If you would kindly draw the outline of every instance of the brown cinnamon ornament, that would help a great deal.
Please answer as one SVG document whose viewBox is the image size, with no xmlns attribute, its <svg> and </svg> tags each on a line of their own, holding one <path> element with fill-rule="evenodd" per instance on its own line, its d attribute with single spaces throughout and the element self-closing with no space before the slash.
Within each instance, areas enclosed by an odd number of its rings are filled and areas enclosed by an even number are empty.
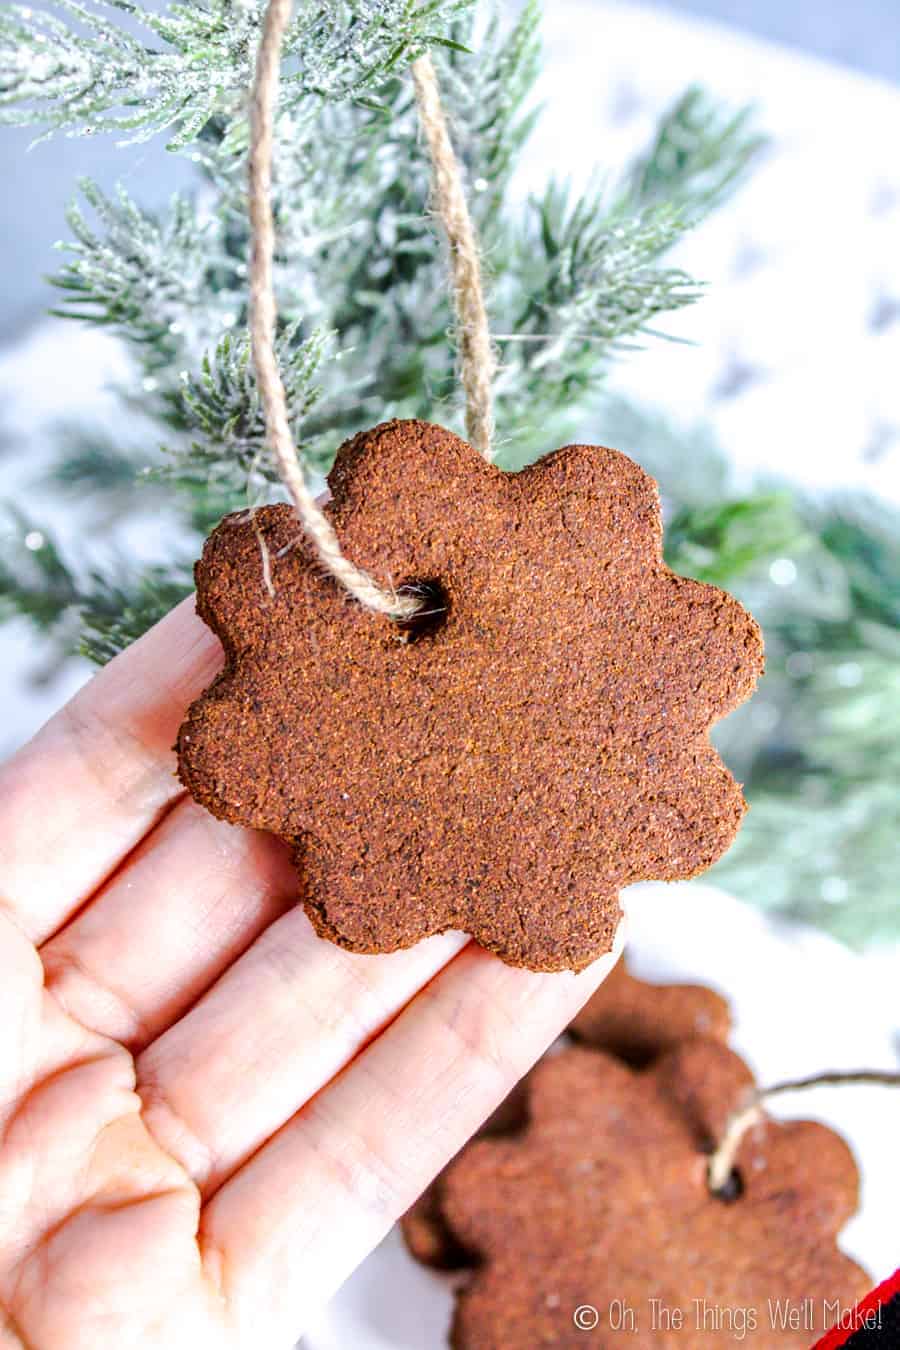
<svg viewBox="0 0 900 1350">
<path fill-rule="evenodd" d="M 619 916 L 618 889 L 641 878 L 687 878 L 709 867 L 731 842 L 744 810 L 742 793 L 708 742 L 709 726 L 748 696 L 762 668 L 762 639 L 753 618 L 721 590 L 676 576 L 663 564 L 659 500 L 654 482 L 627 457 L 609 449 L 570 445 L 517 474 L 503 473 L 448 431 L 420 422 L 389 422 L 342 446 L 329 478 L 333 498 L 327 510 L 347 555 L 377 578 L 424 587 L 429 613 L 406 631 L 354 604 L 320 568 L 287 505 L 227 518 L 208 539 L 196 571 L 198 613 L 223 641 L 226 669 L 188 712 L 178 738 L 179 773 L 192 795 L 218 817 L 282 836 L 295 850 L 302 900 L 319 934 L 352 951 L 386 953 L 447 929 L 462 929 L 510 963 L 540 970 L 579 969 L 610 948 Z M 260 544 L 269 558 L 274 596 L 265 587 Z"/>
<path fill-rule="evenodd" d="M 718 1347 L 733 1340 L 759 1347 L 805 1347 L 870 1287 L 866 1273 L 837 1250 L 835 1236 L 857 1206 L 858 1173 L 847 1145 L 829 1129 L 811 1122 L 761 1123 L 743 1141 L 729 1200 L 709 1193 L 707 1155 L 752 1077 L 741 1060 L 716 1040 L 696 1039 L 683 1043 L 640 1074 L 601 1052 L 576 1048 L 544 1060 L 531 1074 L 528 1127 L 515 1138 L 475 1141 L 452 1163 L 444 1182 L 441 1212 L 455 1238 L 481 1260 L 457 1303 L 451 1341 L 456 1350 L 530 1350 L 539 1345 L 613 1347 L 625 1340 L 637 1350 Z"/>
<path fill-rule="evenodd" d="M 644 1066 L 680 1042 L 698 1035 L 726 1041 L 732 1020 L 727 1000 L 712 990 L 701 985 L 648 983 L 631 975 L 623 957 L 567 1029 L 569 1035 L 597 1049 L 602 1049 L 632 1065 Z M 445 1168 L 399 1221 L 407 1249 L 421 1263 L 444 1269 L 454 1269 L 471 1264 L 471 1257 L 449 1231 L 442 1214 L 442 1191 Z M 479 1130 L 477 1137 L 492 1137 L 511 1134 L 525 1127 L 530 1075 L 522 1080 Z"/>
<path fill-rule="evenodd" d="M 622 959 L 566 1029 L 578 1041 L 610 1053 L 636 1067 L 643 1067 L 683 1041 L 696 1037 L 707 1037 L 726 1042 L 732 1025 L 728 1001 L 709 987 L 695 984 L 655 984 L 646 982 L 632 975 Z"/>
</svg>

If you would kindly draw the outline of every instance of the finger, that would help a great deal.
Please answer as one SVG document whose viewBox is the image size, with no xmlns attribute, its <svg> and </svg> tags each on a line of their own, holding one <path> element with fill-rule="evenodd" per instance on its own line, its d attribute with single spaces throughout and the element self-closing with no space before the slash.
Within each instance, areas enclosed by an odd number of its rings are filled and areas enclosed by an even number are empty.
<svg viewBox="0 0 900 1350">
<path fill-rule="evenodd" d="M 210 1273 L 221 1282 L 240 1327 L 260 1327 L 263 1316 L 271 1342 L 287 1344 L 302 1328 L 303 1315 L 326 1300 L 553 1040 L 611 969 L 624 941 L 620 931 L 614 951 L 580 974 L 543 975 L 509 967 L 471 943 L 404 1011 L 398 1019 L 214 1196 L 201 1219 L 201 1241 Z"/>
<path fill-rule="evenodd" d="M 189 799 L 182 799 L 143 841 L 95 898 L 41 949 L 48 988 L 65 1010 L 83 1025 L 138 1052 L 176 1021 L 269 924 L 296 903 L 297 879 L 286 847 L 274 837 L 220 823 Z"/>
<path fill-rule="evenodd" d="M 220 645 L 194 612 L 194 600 L 189 598 L 96 676 L 25 747 L 0 769 L 0 893 L 35 943 L 45 940 L 105 879 L 182 791 L 175 775 L 174 740 L 188 703 L 201 692 L 223 661 Z"/>
<path fill-rule="evenodd" d="M 269 927 L 192 1010 L 144 1051 L 138 1060 L 138 1090 L 144 1103 L 144 1117 L 160 1144 L 180 1161 L 203 1192 L 209 1195 L 362 1048 L 467 942 L 461 933 L 431 938 L 408 950 L 378 957 L 351 954 L 317 937 L 304 911 L 298 907 Z"/>
</svg>

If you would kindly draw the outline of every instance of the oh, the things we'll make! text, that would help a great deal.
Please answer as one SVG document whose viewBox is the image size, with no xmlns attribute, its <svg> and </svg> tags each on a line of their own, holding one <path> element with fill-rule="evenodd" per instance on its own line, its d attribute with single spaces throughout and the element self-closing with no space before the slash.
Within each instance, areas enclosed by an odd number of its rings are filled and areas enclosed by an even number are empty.
<svg viewBox="0 0 900 1350">
<path fill-rule="evenodd" d="M 778 1332 L 808 1332 L 812 1336 L 835 1327 L 848 1331 L 881 1329 L 882 1309 L 848 1308 L 838 1300 L 805 1298 L 801 1300 L 771 1297 L 762 1304 L 720 1304 L 704 1298 L 693 1299 L 687 1305 L 671 1304 L 659 1297 L 649 1297 L 643 1306 L 634 1305 L 624 1299 L 612 1299 L 605 1308 L 588 1303 L 580 1304 L 573 1312 L 573 1322 L 578 1329 L 589 1332 L 602 1326 L 606 1331 L 626 1336 L 648 1329 L 653 1332 L 685 1332 L 719 1333 L 724 1340 L 739 1342 L 763 1328 Z"/>
</svg>

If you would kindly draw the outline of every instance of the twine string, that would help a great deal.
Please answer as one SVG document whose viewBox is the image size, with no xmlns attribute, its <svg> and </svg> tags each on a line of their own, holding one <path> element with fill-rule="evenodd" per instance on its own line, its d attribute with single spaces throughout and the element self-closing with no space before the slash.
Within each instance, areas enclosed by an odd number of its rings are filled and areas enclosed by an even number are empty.
<svg viewBox="0 0 900 1350">
<path fill-rule="evenodd" d="M 740 1146 L 747 1132 L 763 1119 L 762 1104 L 774 1097 L 790 1092 L 828 1085 L 861 1085 L 900 1086 L 900 1072 L 875 1070 L 825 1072 L 798 1079 L 783 1081 L 762 1089 L 754 1089 L 728 1118 L 719 1143 L 709 1159 L 707 1175 L 709 1188 L 714 1194 L 724 1190 L 732 1174 Z"/>
<path fill-rule="evenodd" d="M 284 384 L 279 369 L 275 345 L 277 314 L 273 276 L 275 233 L 272 204 L 272 164 L 282 48 L 294 0 L 270 0 L 265 11 L 250 97 L 249 206 L 251 249 L 249 272 L 249 320 L 251 351 L 269 444 L 281 479 L 324 568 L 364 607 L 400 622 L 413 618 L 423 606 L 421 595 L 383 587 L 345 556 L 333 527 L 307 485 L 290 428 Z M 454 154 L 440 100 L 436 74 L 430 58 L 423 55 L 412 65 L 417 101 L 433 165 L 436 203 L 450 243 L 453 290 L 460 335 L 460 372 L 467 403 L 467 430 L 472 444 L 490 460 L 493 429 L 491 382 L 494 366 L 474 228 L 466 205 L 460 166 Z M 261 533 L 254 523 L 262 552 L 264 584 L 274 594 L 269 555 Z"/>
<path fill-rule="evenodd" d="M 475 229 L 468 207 L 460 164 L 455 154 L 441 101 L 436 70 L 430 56 L 426 54 L 416 59 L 411 68 L 418 111 L 432 166 L 434 203 L 448 240 L 460 362 L 460 379 L 465 394 L 467 439 L 489 463 L 493 457 L 494 424 L 492 386 L 496 365 L 483 290 L 480 256 Z"/>
<path fill-rule="evenodd" d="M 275 235 L 271 195 L 275 112 L 279 88 L 282 45 L 292 12 L 292 0 L 270 0 L 265 13 L 251 92 L 249 172 L 249 210 L 251 237 L 251 255 L 249 271 L 249 318 L 251 350 L 269 443 L 280 477 L 324 568 L 368 609 L 398 619 L 410 619 L 420 606 L 419 599 L 383 588 L 344 555 L 332 525 L 307 485 L 290 429 L 286 395 L 275 352 L 276 312 L 273 278 Z M 265 580 L 271 593 L 272 585 L 264 541 L 260 538 Z"/>
</svg>

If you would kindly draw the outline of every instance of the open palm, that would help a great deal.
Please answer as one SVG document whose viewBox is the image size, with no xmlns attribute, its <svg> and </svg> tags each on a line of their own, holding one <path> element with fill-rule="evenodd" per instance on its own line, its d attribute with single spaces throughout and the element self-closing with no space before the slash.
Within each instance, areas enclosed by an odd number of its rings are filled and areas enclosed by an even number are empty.
<svg viewBox="0 0 900 1350">
<path fill-rule="evenodd" d="M 284 847 L 271 838 L 215 822 L 180 792 L 170 748 L 184 711 L 220 665 L 221 650 L 186 602 L 97 677 L 0 772 L 0 1347 L 4 1350 L 125 1350 L 129 1347 L 289 1347 L 310 1312 L 332 1293 L 593 992 L 613 963 L 610 956 L 580 975 L 539 975 L 506 967 L 456 933 L 435 937 L 395 956 L 356 957 L 317 939 L 302 909 L 293 907 L 295 883 Z"/>
</svg>

